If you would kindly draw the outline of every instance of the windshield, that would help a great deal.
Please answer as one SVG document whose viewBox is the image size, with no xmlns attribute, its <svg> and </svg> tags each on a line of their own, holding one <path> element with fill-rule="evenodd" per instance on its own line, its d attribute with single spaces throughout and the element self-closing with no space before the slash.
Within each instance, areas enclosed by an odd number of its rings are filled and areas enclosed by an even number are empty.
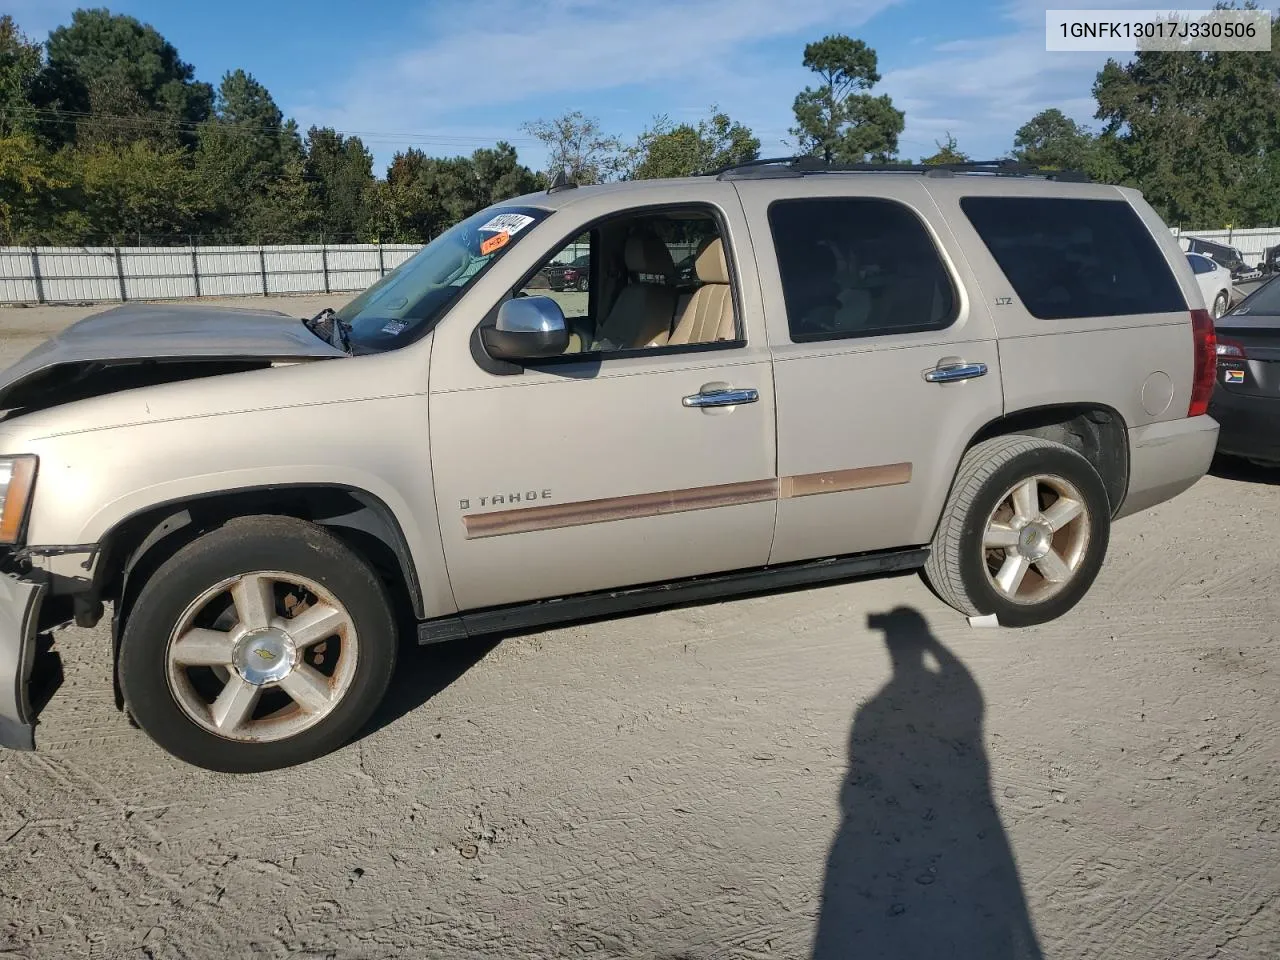
<svg viewBox="0 0 1280 960">
<path fill-rule="evenodd" d="M 528 207 L 505 206 L 489 208 L 462 221 L 431 241 L 420 251 L 334 313 L 338 319 L 349 325 L 348 337 L 354 350 L 361 353 L 379 352 L 403 346 L 427 333 L 461 293 L 479 276 L 518 241 L 530 227 L 549 216 L 549 211 Z"/>
</svg>

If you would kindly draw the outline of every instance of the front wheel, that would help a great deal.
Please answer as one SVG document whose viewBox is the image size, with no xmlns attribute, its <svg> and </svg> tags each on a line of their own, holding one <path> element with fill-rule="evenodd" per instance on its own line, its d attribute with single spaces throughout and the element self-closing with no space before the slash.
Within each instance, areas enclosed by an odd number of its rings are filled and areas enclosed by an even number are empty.
<svg viewBox="0 0 1280 960">
<path fill-rule="evenodd" d="M 142 729 L 166 751 L 194 765 L 225 772 L 253 772 L 275 769 L 311 760 L 340 747 L 367 721 L 385 693 L 394 666 L 397 642 L 395 623 L 385 588 L 366 562 L 335 537 L 315 525 L 287 517 L 263 516 L 236 519 L 188 544 L 159 567 L 143 586 L 125 624 L 120 653 L 120 680 L 127 708 Z"/>
<path fill-rule="evenodd" d="M 973 446 L 962 460 L 924 571 L 927 582 L 945 602 L 969 616 L 995 614 L 1001 625 L 1028 626 L 1058 618 L 1077 604 L 1095 580 L 1109 544 L 1110 504 L 1104 484 L 1090 462 L 1068 446 L 1028 436 L 1014 435 L 994 438 Z"/>
</svg>

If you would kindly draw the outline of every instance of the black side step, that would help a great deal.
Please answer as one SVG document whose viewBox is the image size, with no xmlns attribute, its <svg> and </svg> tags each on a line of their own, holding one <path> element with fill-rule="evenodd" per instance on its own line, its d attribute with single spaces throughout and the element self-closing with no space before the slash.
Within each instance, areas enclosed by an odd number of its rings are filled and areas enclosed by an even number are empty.
<svg viewBox="0 0 1280 960">
<path fill-rule="evenodd" d="M 582 620 L 613 616 L 646 609 L 709 601 L 800 586 L 919 568 L 925 564 L 929 551 L 925 548 L 853 555 L 700 577 L 672 582 L 478 610 L 418 623 L 418 642 L 423 645 Z"/>
</svg>

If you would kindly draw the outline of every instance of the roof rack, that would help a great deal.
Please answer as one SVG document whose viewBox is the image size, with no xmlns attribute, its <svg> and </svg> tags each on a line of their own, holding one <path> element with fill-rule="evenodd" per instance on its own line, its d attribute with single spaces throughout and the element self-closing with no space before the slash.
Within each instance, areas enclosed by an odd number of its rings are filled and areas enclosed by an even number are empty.
<svg viewBox="0 0 1280 960">
<path fill-rule="evenodd" d="M 922 174 L 932 177 L 949 177 L 959 173 L 1010 176 L 1038 177 L 1065 182 L 1091 182 L 1089 175 L 1081 171 L 1044 169 L 1009 158 L 986 161 L 970 161 L 935 164 L 914 164 L 902 162 L 838 164 L 825 162 L 821 157 L 801 156 L 757 159 L 723 167 L 700 174 L 702 176 L 715 176 L 718 180 L 783 178 L 800 177 L 812 173 L 845 172 L 861 172 Z"/>
</svg>

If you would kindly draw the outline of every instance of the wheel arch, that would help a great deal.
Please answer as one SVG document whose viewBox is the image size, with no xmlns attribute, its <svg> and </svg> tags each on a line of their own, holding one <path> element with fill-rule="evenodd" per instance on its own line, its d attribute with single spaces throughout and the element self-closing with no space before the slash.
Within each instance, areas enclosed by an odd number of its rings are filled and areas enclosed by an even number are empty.
<svg viewBox="0 0 1280 960">
<path fill-rule="evenodd" d="M 95 570 L 94 594 L 116 603 L 112 622 L 113 684 L 117 707 L 124 707 L 117 668 L 122 630 L 142 582 L 170 556 L 197 537 L 238 515 L 285 515 L 312 522 L 329 530 L 368 560 L 388 584 L 400 613 L 417 621 L 426 618 L 422 583 L 405 533 L 393 510 L 379 497 L 361 488 L 327 482 L 240 488 L 192 495 L 148 506 L 119 520 L 99 543 L 100 554 Z"/>
<path fill-rule="evenodd" d="M 1023 434 L 1061 443 L 1082 454 L 1097 470 L 1107 490 L 1113 519 L 1121 507 L 1128 490 L 1130 463 L 1127 421 L 1114 407 L 1096 402 L 1079 402 L 1041 405 L 1009 411 L 987 422 L 973 434 L 956 463 L 956 475 L 963 457 L 977 444 L 1001 435 Z"/>
</svg>

